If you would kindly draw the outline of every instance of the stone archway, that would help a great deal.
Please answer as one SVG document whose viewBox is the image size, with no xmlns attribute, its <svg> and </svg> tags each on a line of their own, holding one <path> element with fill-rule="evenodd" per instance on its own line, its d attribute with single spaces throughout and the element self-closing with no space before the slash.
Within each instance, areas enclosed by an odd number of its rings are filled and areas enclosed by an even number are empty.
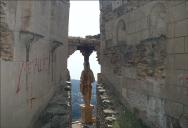
<svg viewBox="0 0 188 128">
<path fill-rule="evenodd" d="M 125 42 L 126 40 L 126 24 L 124 20 L 122 19 L 120 19 L 117 24 L 116 27 L 116 34 L 115 32 L 116 36 L 115 34 L 116 38 L 116 39 L 114 43 L 120 44 L 121 43 Z"/>
<path fill-rule="evenodd" d="M 93 97 L 92 92 L 92 86 L 95 81 L 94 74 L 91 68 L 90 69 L 90 64 L 89 60 L 90 56 L 94 51 L 99 52 L 100 40 L 89 37 L 84 38 L 70 37 L 69 39 L 68 50 L 69 56 L 73 54 L 75 51 L 79 50 L 83 56 L 84 58 L 84 68 L 81 73 L 79 90 L 80 90 L 82 96 L 81 100 L 83 97 L 84 104 L 80 104 L 81 110 L 81 122 L 86 125 L 91 125 L 95 122 L 93 119 L 93 115 L 94 105 L 91 105 L 91 97 Z M 99 54 L 98 55 L 99 57 Z"/>
<path fill-rule="evenodd" d="M 97 53 L 97 57 L 100 64 L 99 55 L 100 57 L 100 40 L 94 37 L 93 38 L 91 37 L 87 38 L 73 37 L 69 37 L 68 44 L 68 56 L 67 58 L 71 55 L 77 50 L 82 50 L 86 49 L 85 50 L 89 49 L 93 51 L 96 51 Z"/>
</svg>

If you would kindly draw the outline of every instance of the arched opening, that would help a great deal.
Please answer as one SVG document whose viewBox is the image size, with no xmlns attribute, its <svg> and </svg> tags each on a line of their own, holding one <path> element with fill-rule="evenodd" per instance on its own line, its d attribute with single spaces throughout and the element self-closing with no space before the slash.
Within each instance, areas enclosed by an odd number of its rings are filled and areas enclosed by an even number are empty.
<svg viewBox="0 0 188 128">
<path fill-rule="evenodd" d="M 82 93 L 81 95 L 80 88 L 80 79 L 81 73 L 84 68 L 83 64 L 84 62 L 84 58 L 82 54 L 77 49 L 68 59 L 68 69 L 70 73 L 72 86 L 71 96 L 72 102 L 71 100 L 72 108 L 72 122 L 80 121 L 81 117 L 80 104 L 82 104 L 84 103 Z M 95 81 L 92 85 L 92 91 L 91 104 L 95 106 L 96 106 L 96 89 L 97 73 L 100 73 L 100 64 L 99 66 L 96 56 L 97 58 L 97 54 L 98 53 L 94 52 L 90 55 L 89 61 L 90 63 L 90 67 L 94 74 L 95 80 Z M 96 110 L 94 106 L 93 114 L 94 118 L 96 115 Z"/>
<path fill-rule="evenodd" d="M 86 120 L 88 119 L 84 118 L 85 121 L 83 121 L 83 113 L 85 113 L 92 105 L 96 106 L 96 87 L 97 75 L 100 71 L 100 67 L 97 61 L 97 53 L 93 51 L 98 51 L 99 49 L 99 45 L 98 47 L 99 41 L 97 37 L 97 39 L 92 35 L 96 35 L 100 33 L 99 28 L 99 17 L 100 13 L 99 6 L 99 1 L 70 1 L 69 30 L 69 42 L 68 46 L 70 58 L 69 56 L 68 61 L 68 69 L 70 73 L 71 80 L 72 86 L 71 96 L 72 110 L 72 118 L 73 126 L 75 121 L 82 123 L 88 124 Z M 85 86 L 86 91 L 83 91 L 82 86 L 83 85 L 91 85 L 87 83 L 92 83 L 92 94 L 91 92 L 90 94 L 91 86 Z M 92 112 L 92 117 L 96 117 L 95 114 L 95 106 Z M 92 72 L 95 78 L 95 82 L 91 82 L 93 79 L 91 77 Z M 84 79 L 90 81 L 90 82 L 84 82 L 83 78 Z M 87 104 L 87 99 L 90 99 L 87 105 L 86 102 Z M 84 71 L 87 75 L 83 75 Z M 91 94 L 91 99 L 87 97 L 90 97 Z M 95 40 L 93 43 L 93 39 Z M 88 72 L 86 73 L 86 71 L 90 71 Z M 89 63 L 88 61 L 89 58 Z M 86 94 L 83 93 L 85 92 Z"/>
<path fill-rule="evenodd" d="M 116 28 L 116 42 L 115 43 L 119 44 L 120 43 L 124 43 L 126 40 L 126 35 L 127 37 L 126 32 L 126 25 L 124 20 L 122 19 L 118 21 Z"/>
</svg>

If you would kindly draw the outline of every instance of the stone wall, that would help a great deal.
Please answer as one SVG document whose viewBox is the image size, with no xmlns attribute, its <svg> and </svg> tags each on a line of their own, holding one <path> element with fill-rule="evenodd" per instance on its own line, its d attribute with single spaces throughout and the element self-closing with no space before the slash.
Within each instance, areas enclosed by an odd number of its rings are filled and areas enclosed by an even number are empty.
<svg viewBox="0 0 188 128">
<path fill-rule="evenodd" d="M 3 0 L 0 5 L 0 15 L 1 19 L 0 30 L 0 58 L 1 98 L 1 128 L 23 128 L 32 127 L 40 112 L 46 105 L 58 86 L 66 81 L 67 71 L 67 66 L 66 62 L 68 54 L 68 27 L 69 7 L 69 3 L 63 0 L 51 1 L 11 1 Z"/>
<path fill-rule="evenodd" d="M 7 2 L 3 0 L 3 1 L 0 2 L 0 13 L 1 11 L 0 15 L 1 13 L 0 28 L 1 28 L 0 31 L 0 50 L 1 48 L 0 53 L 0 57 L 4 59 L 5 60 L 11 60 L 13 58 L 13 54 L 12 43 L 11 45 L 13 38 L 13 34 L 10 30 L 8 24 L 6 20 L 7 20 L 7 16 L 6 11 Z"/>
<path fill-rule="evenodd" d="M 127 1 L 119 0 L 117 1 L 100 1 L 101 11 L 101 47 L 100 54 L 102 77 L 104 83 L 109 83 L 104 85 L 113 86 L 114 92 L 121 100 L 121 102 L 132 110 L 138 110 L 138 115 L 145 123 L 151 127 L 172 128 L 187 127 L 188 117 L 187 113 L 188 109 L 188 89 L 187 85 L 188 63 L 187 41 L 188 33 L 188 3 L 186 0 L 174 1 L 167 1 L 163 0 L 159 1 Z"/>
</svg>

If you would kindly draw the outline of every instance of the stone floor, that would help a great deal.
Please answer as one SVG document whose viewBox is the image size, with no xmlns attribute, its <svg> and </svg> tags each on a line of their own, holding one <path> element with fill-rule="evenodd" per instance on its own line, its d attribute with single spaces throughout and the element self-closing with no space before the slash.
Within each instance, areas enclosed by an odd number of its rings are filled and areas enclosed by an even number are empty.
<svg viewBox="0 0 188 128">
<path fill-rule="evenodd" d="M 72 128 L 96 128 L 95 125 L 85 125 L 84 127 L 80 121 L 76 121 L 72 123 Z"/>
<path fill-rule="evenodd" d="M 82 124 L 78 121 L 72 123 L 72 128 L 82 128 Z"/>
</svg>

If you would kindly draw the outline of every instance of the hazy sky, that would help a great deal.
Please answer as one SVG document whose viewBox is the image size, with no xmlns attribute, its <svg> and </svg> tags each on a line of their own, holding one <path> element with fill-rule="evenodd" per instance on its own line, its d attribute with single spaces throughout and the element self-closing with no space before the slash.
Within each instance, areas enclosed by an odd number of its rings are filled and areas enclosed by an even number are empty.
<svg viewBox="0 0 188 128">
<path fill-rule="evenodd" d="M 99 34 L 99 17 L 100 13 L 99 8 L 99 2 L 97 1 L 71 1 L 70 4 L 69 26 L 69 36 L 84 37 L 87 35 L 94 35 Z M 84 60 L 83 57 L 79 51 L 76 51 L 74 54 L 69 57 L 68 62 L 68 67 L 72 79 L 80 79 L 81 72 L 83 69 L 83 64 Z M 94 73 L 95 77 L 96 80 L 97 78 L 97 73 L 100 72 L 100 67 L 97 61 L 96 56 L 96 52 L 94 52 L 90 57 L 90 66 Z"/>
<path fill-rule="evenodd" d="M 87 0 L 89 1 L 71 1 L 70 3 L 70 7 L 69 24 L 69 35 L 72 36 L 78 36 L 85 37 L 87 35 L 92 35 L 99 34 L 99 17 L 100 13 L 99 8 L 99 1 L 91 1 Z"/>
</svg>

